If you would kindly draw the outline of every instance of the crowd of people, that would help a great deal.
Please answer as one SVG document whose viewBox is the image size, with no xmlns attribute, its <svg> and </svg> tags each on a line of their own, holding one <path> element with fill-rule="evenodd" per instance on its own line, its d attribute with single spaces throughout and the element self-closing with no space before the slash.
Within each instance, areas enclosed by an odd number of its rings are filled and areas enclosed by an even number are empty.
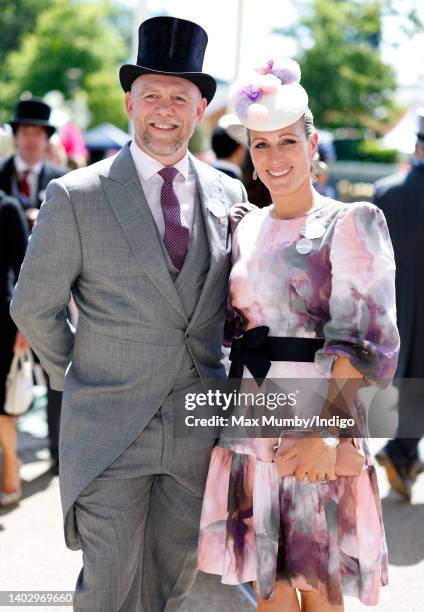
<svg viewBox="0 0 424 612">
<path fill-rule="evenodd" d="M 259 610 L 323 612 L 343 610 L 343 596 L 354 595 L 366 605 L 377 605 L 380 586 L 387 585 L 387 549 L 374 462 L 367 439 L 365 414 L 358 398 L 334 389 L 340 380 L 355 381 L 355 393 L 361 385 L 378 385 L 381 380 L 421 378 L 423 368 L 421 311 L 424 304 L 419 230 L 424 213 L 424 115 L 420 118 L 414 162 L 410 172 L 378 183 L 374 202 L 340 203 L 328 181 L 329 167 L 318 155 L 318 137 L 297 62 L 286 58 L 269 60 L 231 88 L 235 115 L 224 115 L 210 136 L 215 161 L 209 166 L 188 153 L 188 142 L 216 91 L 215 79 L 201 70 L 208 36 L 198 24 L 171 17 L 155 17 L 140 24 L 138 62 L 121 66 L 120 78 L 128 114 L 134 125 L 134 138 L 115 156 L 85 167 L 84 146 L 69 160 L 50 141 L 56 131 L 50 120 L 51 107 L 38 98 L 18 100 L 12 121 L 15 152 L 0 162 L 0 447 L 3 452 L 0 507 L 17 503 L 21 495 L 15 419 L 4 411 L 6 380 L 15 351 L 31 347 L 46 373 L 48 401 L 47 409 L 52 469 L 60 478 L 67 547 L 84 551 L 84 567 L 76 583 L 75 611 L 163 611 L 167 605 L 181 606 L 197 569 L 221 575 L 224 583 L 254 582 Z M 183 395 L 197 389 L 199 379 L 224 379 L 222 352 L 226 302 L 232 368 L 243 388 L 261 392 L 269 381 L 284 388 L 289 380 L 310 379 L 328 384 L 324 403 L 311 409 L 324 418 L 340 408 L 340 396 L 355 419 L 355 433 L 344 440 L 338 427 L 318 427 L 297 439 L 291 431 L 277 437 L 234 439 L 224 431 L 218 441 L 200 438 L 180 439 L 173 437 L 174 415 Z M 417 448 L 423 433 L 419 416 L 423 397 L 399 382 L 399 431 L 377 455 L 395 491 L 410 501 L 413 482 L 424 469 Z M 341 467 L 343 453 L 361 460 L 360 466 Z M 63 132 L 63 145 L 74 140 L 73 127 Z"/>
</svg>

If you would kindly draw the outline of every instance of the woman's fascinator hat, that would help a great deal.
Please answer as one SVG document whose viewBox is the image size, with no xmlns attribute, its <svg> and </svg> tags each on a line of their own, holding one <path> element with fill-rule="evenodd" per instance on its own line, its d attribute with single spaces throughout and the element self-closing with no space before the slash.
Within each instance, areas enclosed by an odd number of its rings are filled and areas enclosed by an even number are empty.
<svg viewBox="0 0 424 612">
<path fill-rule="evenodd" d="M 283 128 L 294 123 L 303 116 L 308 107 L 308 97 L 306 92 L 300 84 L 301 71 L 298 63 L 290 58 L 270 59 L 264 66 L 258 68 L 245 77 L 238 80 L 233 84 L 230 90 L 230 100 L 241 123 L 248 129 L 259 131 L 270 131 Z"/>
</svg>

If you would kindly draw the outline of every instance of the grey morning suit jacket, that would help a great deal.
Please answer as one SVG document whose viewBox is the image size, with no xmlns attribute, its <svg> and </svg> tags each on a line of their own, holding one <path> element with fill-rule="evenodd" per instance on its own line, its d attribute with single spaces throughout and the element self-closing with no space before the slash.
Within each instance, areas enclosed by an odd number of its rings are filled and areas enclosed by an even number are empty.
<svg viewBox="0 0 424 612">
<path fill-rule="evenodd" d="M 52 388 L 63 391 L 60 451 L 62 505 L 67 526 L 65 531 L 68 547 L 75 549 L 79 546 L 73 519 L 72 507 L 80 492 L 134 441 L 160 407 L 174 386 L 187 346 L 201 378 L 217 378 L 225 376 L 220 361 L 231 247 L 229 211 L 231 204 L 247 200 L 242 184 L 192 157 L 190 161 L 197 177 L 198 192 L 210 250 L 210 265 L 197 306 L 189 321 L 170 273 L 160 243 L 160 239 L 127 146 L 114 157 L 71 173 L 50 183 L 16 286 L 11 307 L 12 318 L 34 348 L 49 376 Z M 72 294 L 79 311 L 79 319 L 75 335 L 66 319 L 65 308 Z"/>
</svg>

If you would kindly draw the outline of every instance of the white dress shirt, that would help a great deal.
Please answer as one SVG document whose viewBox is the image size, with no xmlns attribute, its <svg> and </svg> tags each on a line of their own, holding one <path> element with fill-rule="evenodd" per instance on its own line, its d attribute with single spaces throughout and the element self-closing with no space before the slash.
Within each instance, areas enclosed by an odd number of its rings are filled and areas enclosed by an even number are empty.
<svg viewBox="0 0 424 612">
<path fill-rule="evenodd" d="M 141 150 L 133 139 L 130 145 L 130 151 L 148 204 L 161 236 L 163 238 L 165 230 L 165 225 L 160 200 L 162 186 L 164 181 L 158 172 L 164 168 L 162 164 Z M 181 213 L 191 232 L 193 221 L 196 183 L 194 173 L 190 166 L 188 152 L 181 160 L 173 165 L 179 171 L 173 182 L 173 187 L 181 207 Z"/>
<path fill-rule="evenodd" d="M 30 191 L 30 199 L 33 205 L 37 207 L 38 201 L 38 192 L 39 176 L 41 172 L 43 166 L 43 162 L 41 160 L 32 166 L 30 166 L 23 160 L 19 154 L 15 154 L 14 158 L 14 162 L 15 168 L 17 172 L 19 180 L 21 181 L 22 175 L 25 171 L 29 171 L 27 178 L 28 183 Z"/>
</svg>

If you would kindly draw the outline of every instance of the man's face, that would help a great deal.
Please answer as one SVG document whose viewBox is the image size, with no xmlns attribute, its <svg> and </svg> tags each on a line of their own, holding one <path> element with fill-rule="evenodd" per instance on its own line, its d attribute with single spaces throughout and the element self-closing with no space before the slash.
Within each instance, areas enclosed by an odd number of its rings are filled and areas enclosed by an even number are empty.
<svg viewBox="0 0 424 612">
<path fill-rule="evenodd" d="M 32 165 L 43 159 L 47 150 L 48 140 L 48 135 L 46 130 L 44 127 L 35 125 L 20 125 L 16 128 L 15 139 L 15 146 L 18 153 L 27 164 Z"/>
<path fill-rule="evenodd" d="M 207 104 L 206 99 L 202 97 L 199 88 L 187 79 L 171 76 L 147 74 L 139 77 L 132 84 L 131 91 L 126 94 L 126 106 L 129 117 L 133 120 L 135 133 L 134 138 L 137 145 L 145 152 L 165 165 L 172 165 L 184 156 L 187 150 L 187 146 L 195 128 L 201 121 Z"/>
</svg>

